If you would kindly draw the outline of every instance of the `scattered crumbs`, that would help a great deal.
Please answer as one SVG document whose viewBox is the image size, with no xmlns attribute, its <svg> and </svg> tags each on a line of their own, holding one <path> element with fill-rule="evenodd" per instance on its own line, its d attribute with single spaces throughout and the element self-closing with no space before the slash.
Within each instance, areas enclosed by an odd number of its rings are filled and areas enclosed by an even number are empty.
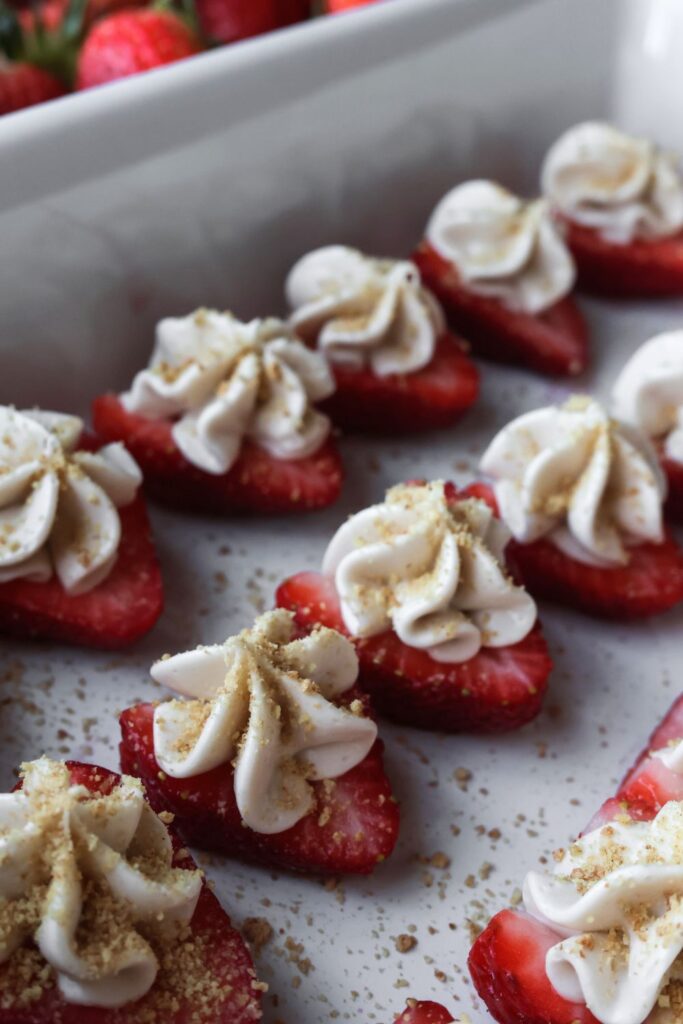
<svg viewBox="0 0 683 1024">
<path fill-rule="evenodd" d="M 400 953 L 406 953 L 414 949 L 417 945 L 417 940 L 414 935 L 403 933 L 396 937 L 395 942 L 395 948 Z"/>
<path fill-rule="evenodd" d="M 243 922 L 242 931 L 245 938 L 256 955 L 259 955 L 263 947 L 272 939 L 273 933 L 272 925 L 263 917 L 250 917 Z"/>
</svg>

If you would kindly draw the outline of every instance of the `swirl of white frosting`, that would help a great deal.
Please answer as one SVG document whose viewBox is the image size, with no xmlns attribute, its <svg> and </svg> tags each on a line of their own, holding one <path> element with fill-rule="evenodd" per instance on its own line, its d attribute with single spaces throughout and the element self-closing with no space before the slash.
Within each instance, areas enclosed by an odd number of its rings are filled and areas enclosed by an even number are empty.
<svg viewBox="0 0 683 1024">
<path fill-rule="evenodd" d="M 206 472 L 217 475 L 227 473 L 237 460 L 244 440 L 249 438 L 278 460 L 305 459 L 320 448 L 330 431 L 329 420 L 311 406 L 334 392 L 334 382 L 324 358 L 294 338 L 285 324 L 273 318 L 242 323 L 230 314 L 201 309 L 185 318 L 166 318 L 157 324 L 156 341 L 149 366 L 137 374 L 129 391 L 120 396 L 123 406 L 129 411 L 151 419 L 175 419 L 172 431 L 174 441 L 187 460 Z"/>
<path fill-rule="evenodd" d="M 615 383 L 612 395 L 615 414 L 621 419 L 639 429 L 650 438 L 662 442 L 664 455 L 673 461 L 683 464 L 683 329 L 655 336 L 643 345 L 625 365 Z"/>
<path fill-rule="evenodd" d="M 172 846 L 166 829 L 147 802 L 140 782 L 125 775 L 110 792 L 96 795 L 83 786 L 71 784 L 67 765 L 42 758 L 23 766 L 24 785 L 18 792 L 0 795 L 0 963 L 5 963 L 22 944 L 32 938 L 46 961 L 55 971 L 60 990 L 68 1003 L 114 1008 L 138 999 L 151 989 L 159 968 L 152 944 L 170 942 L 192 918 L 202 884 L 199 871 L 172 868 Z"/>
<path fill-rule="evenodd" d="M 255 831 L 266 835 L 285 831 L 310 812 L 316 799 L 310 781 L 337 778 L 363 761 L 378 735 L 375 723 L 361 715 L 362 706 L 339 707 L 333 699 L 353 687 L 358 674 L 358 663 L 352 644 L 335 630 L 320 628 L 296 640 L 292 614 L 281 610 L 259 616 L 253 627 L 219 645 L 203 647 L 156 662 L 151 671 L 154 679 L 191 700 L 172 700 L 156 707 L 154 717 L 154 753 L 161 768 L 172 778 L 191 778 L 233 761 L 235 798 L 244 823 Z"/>
<path fill-rule="evenodd" d="M 404 644 L 426 651 L 439 662 L 460 663 L 474 657 L 482 647 L 500 647 L 518 643 L 531 631 L 536 619 L 536 605 L 523 588 L 515 586 L 505 573 L 503 552 L 510 535 L 485 503 L 474 499 L 449 504 L 441 480 L 423 486 L 399 485 L 388 491 L 385 501 L 351 517 L 335 534 L 325 554 L 322 571 L 334 577 L 345 625 L 353 637 L 370 637 L 392 628 Z"/>
<path fill-rule="evenodd" d="M 667 488 L 656 457 L 645 437 L 623 423 L 612 420 L 595 400 L 577 395 L 563 405 L 543 408 L 523 415 L 509 423 L 495 437 L 481 459 L 481 469 L 492 478 L 501 516 L 517 540 L 525 545 L 545 537 L 567 555 L 586 564 L 606 567 L 625 565 L 629 560 L 629 547 L 645 542 L 660 543 L 663 539 L 662 506 Z"/>
<path fill-rule="evenodd" d="M 75 451 L 84 424 L 75 417 L 37 411 L 20 412 L 10 407 L 0 406 L 0 583 L 20 578 L 42 583 L 49 580 L 54 570 L 68 595 L 78 595 L 93 589 L 107 577 L 115 563 L 121 536 L 121 526 L 117 509 L 132 502 L 142 481 L 139 467 L 121 443 L 105 445 L 97 452 Z"/>
<path fill-rule="evenodd" d="M 347 246 L 333 245 L 315 250 L 301 258 L 290 271 L 286 284 L 287 299 L 293 311 L 290 320 L 291 327 L 307 342 L 316 344 L 334 362 L 359 368 L 368 362 L 378 376 L 414 372 L 423 368 L 433 359 L 437 338 L 446 329 L 442 309 L 430 292 L 423 288 L 418 268 L 412 262 L 373 258 Z"/>
<path fill-rule="evenodd" d="M 652 239 L 674 235 L 683 228 L 683 181 L 675 157 L 647 140 L 630 136 L 605 123 L 587 122 L 570 128 L 551 147 L 544 160 L 541 176 L 543 192 L 555 208 L 573 222 L 596 230 L 608 241 L 624 245 L 635 239 Z"/>
<path fill-rule="evenodd" d="M 656 1008 L 668 1005 L 669 984 L 676 985 L 680 997 L 683 989 L 683 802 L 669 801 L 651 822 L 635 822 L 624 816 L 585 835 L 565 851 L 560 851 L 552 875 L 531 872 L 524 881 L 524 901 L 527 912 L 567 936 L 547 952 L 546 969 L 549 980 L 562 998 L 584 1003 L 601 1024 L 642 1024 Z"/>
<path fill-rule="evenodd" d="M 576 274 L 573 259 L 551 216 L 545 199 L 526 202 L 491 181 L 475 180 L 456 187 L 441 200 L 431 215 L 426 232 L 427 241 L 439 255 L 454 265 L 459 278 L 465 287 L 481 295 L 497 299 L 510 309 L 536 315 L 547 309 L 569 293 L 573 287 Z"/>
</svg>

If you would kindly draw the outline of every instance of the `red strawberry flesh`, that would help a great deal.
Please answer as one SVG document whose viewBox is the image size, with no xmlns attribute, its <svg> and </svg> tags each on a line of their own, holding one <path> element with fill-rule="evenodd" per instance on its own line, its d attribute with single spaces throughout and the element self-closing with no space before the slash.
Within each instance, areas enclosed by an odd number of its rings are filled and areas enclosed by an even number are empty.
<svg viewBox="0 0 683 1024">
<path fill-rule="evenodd" d="M 154 755 L 153 734 L 154 706 L 142 704 L 126 710 L 121 717 L 122 740 L 120 748 L 122 770 L 144 780 L 152 805 L 158 810 L 168 810 L 175 814 L 175 824 L 187 843 L 246 860 L 308 873 L 342 874 L 347 873 L 368 874 L 392 852 L 398 836 L 399 812 L 383 767 L 383 744 L 379 740 L 361 763 L 338 779 L 313 784 L 317 798 L 316 809 L 290 829 L 274 835 L 261 835 L 244 826 L 235 800 L 233 768 L 228 764 L 190 779 L 174 779 L 161 772 Z M 345 697 L 346 702 L 360 696 L 351 690 Z"/>
<path fill-rule="evenodd" d="M 541 630 L 538 624 L 525 639 L 513 646 L 502 648 L 486 648 L 468 662 L 452 665 L 436 662 L 425 652 L 404 645 L 392 631 L 367 639 L 353 639 L 360 661 L 359 686 L 369 693 L 377 710 L 391 719 L 417 727 L 447 731 L 505 731 L 519 727 L 537 715 L 541 707 L 552 665 Z M 276 596 L 277 605 L 293 611 L 299 624 L 306 628 L 320 623 L 347 634 L 333 580 L 318 573 L 301 573 L 281 583 Z"/>
<path fill-rule="evenodd" d="M 622 567 L 596 567 L 571 559 L 546 539 L 523 545 L 513 540 L 508 546 L 507 559 L 527 588 L 535 597 L 574 607 L 588 614 L 616 620 L 639 619 L 665 612 L 683 601 L 683 551 L 668 531 L 662 544 L 642 544 L 629 550 L 629 563 Z"/>
<path fill-rule="evenodd" d="M 407 433 L 446 427 L 457 421 L 476 400 L 479 392 L 479 376 L 476 366 L 465 353 L 462 342 L 450 334 L 440 338 L 432 361 L 423 369 L 413 373 L 379 377 L 370 368 L 358 369 L 332 364 L 338 390 L 320 406 L 337 425 L 347 430 L 388 434 Z"/>
<path fill-rule="evenodd" d="M 453 1024 L 453 1017 L 443 1006 L 431 1001 L 418 1001 L 408 1000 L 412 1004 L 396 1019 L 395 1024 Z"/>
<path fill-rule="evenodd" d="M 200 52 L 201 46 L 195 34 L 181 18 L 171 11 L 147 8 L 138 10 L 124 10 L 106 16 L 94 24 L 81 48 L 77 63 L 76 87 L 80 90 L 103 84 L 180 60 Z"/>
<path fill-rule="evenodd" d="M 571 297 L 566 297 L 539 315 L 511 311 L 496 299 L 476 294 L 462 285 L 452 264 L 443 258 L 424 241 L 412 257 L 420 270 L 425 286 L 431 289 L 442 303 L 452 328 L 470 343 L 475 354 L 494 361 L 524 366 L 543 374 L 562 376 L 576 376 L 588 366 L 588 336 L 586 324 L 578 307 Z"/>
<path fill-rule="evenodd" d="M 562 935 L 523 912 L 506 910 L 495 916 L 473 945 L 468 963 L 476 989 L 495 1019 L 502 1024 L 569 1024 L 576 1020 L 586 1024 L 597 1024 L 585 1005 L 571 1003 L 559 996 L 548 980 L 545 969 L 545 957 L 549 948 L 562 940 Z M 627 775 L 615 797 L 608 799 L 589 824 L 587 831 L 600 827 L 624 812 L 636 820 L 651 820 L 666 802 L 683 798 L 682 777 L 667 769 L 659 758 L 651 757 L 651 753 L 683 738 L 683 698 L 679 698 L 655 732 L 633 768 Z"/>
<path fill-rule="evenodd" d="M 668 493 L 665 508 L 665 514 L 672 522 L 683 523 L 683 463 L 662 456 L 661 462 L 668 481 Z"/>
<path fill-rule="evenodd" d="M 56 77 L 42 69 L 27 63 L 19 62 L 0 63 L 0 116 L 60 97 L 66 93 L 64 86 Z"/>
<path fill-rule="evenodd" d="M 379 0 L 327 0 L 327 12 L 333 14 L 340 13 L 369 5 Z"/>
<path fill-rule="evenodd" d="M 188 462 L 176 446 L 171 433 L 172 424 L 165 420 L 153 420 L 127 412 L 116 395 L 108 394 L 98 397 L 93 404 L 93 421 L 97 433 L 107 441 L 122 440 L 141 466 L 148 492 L 165 503 L 184 510 L 221 514 L 238 513 L 279 514 L 319 509 L 333 503 L 339 495 L 343 479 L 341 457 L 331 438 L 312 456 L 299 460 L 277 460 L 251 442 L 245 443 L 236 462 L 227 474 L 215 475 L 204 472 Z"/>
<path fill-rule="evenodd" d="M 122 534 L 115 565 L 105 580 L 89 592 L 75 596 L 68 595 L 55 575 L 48 582 L 40 583 L 19 579 L 0 584 L 0 632 L 19 638 L 35 638 L 106 649 L 117 649 L 129 645 L 149 631 L 158 619 L 163 608 L 163 586 L 144 500 L 139 495 L 133 503 L 119 510 Z"/>
<path fill-rule="evenodd" d="M 212 40 L 227 43 L 252 37 L 302 21 L 309 16 L 311 6 L 309 0 L 225 0 L 196 0 L 196 12 L 203 34 Z"/>
<path fill-rule="evenodd" d="M 622 298 L 630 298 L 683 295 L 683 233 L 667 238 L 652 240 L 637 240 L 623 245 L 607 241 L 595 230 L 565 221 L 567 242 L 576 261 L 580 287 L 595 293 Z"/>
</svg>

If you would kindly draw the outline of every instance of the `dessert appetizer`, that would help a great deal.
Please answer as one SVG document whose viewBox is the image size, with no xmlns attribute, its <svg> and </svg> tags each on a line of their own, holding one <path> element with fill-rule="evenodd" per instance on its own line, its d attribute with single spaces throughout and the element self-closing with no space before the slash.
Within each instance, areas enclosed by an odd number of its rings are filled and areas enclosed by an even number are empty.
<svg viewBox="0 0 683 1024">
<path fill-rule="evenodd" d="M 481 460 L 481 469 L 494 480 L 493 489 L 498 511 L 514 537 L 507 549 L 507 558 L 534 597 L 556 601 L 595 615 L 618 619 L 642 618 L 665 611 L 683 600 L 683 552 L 663 524 L 663 503 L 667 487 L 655 453 L 642 433 L 609 417 L 600 404 L 587 396 L 574 396 L 564 404 L 539 409 L 514 419 L 494 438 Z"/>
<path fill-rule="evenodd" d="M 668 493 L 664 512 L 674 520 L 683 521 L 683 330 L 664 333 L 652 338 L 641 347 L 628 362 L 617 379 L 613 391 L 613 408 L 619 418 L 641 430 L 654 444 L 668 482 Z"/>
<path fill-rule="evenodd" d="M 605 123 L 586 122 L 573 127 L 563 134 L 549 150 L 542 167 L 542 189 L 566 231 L 566 238 L 577 264 L 580 285 L 598 293 L 625 297 L 632 296 L 676 295 L 683 293 L 683 179 L 674 156 L 647 140 L 630 136 Z"/>
<path fill-rule="evenodd" d="M 413 256 L 425 284 L 442 302 L 451 326 L 471 343 L 475 354 L 504 363 L 519 364 L 548 375 L 577 375 L 585 369 L 588 361 L 587 327 L 580 311 L 570 295 L 576 275 L 573 261 L 544 200 L 524 201 L 493 182 L 476 180 L 457 186 L 440 201 L 429 220 L 425 238 Z"/>
<path fill-rule="evenodd" d="M 359 685 L 371 695 L 374 705 L 389 718 L 414 726 L 445 731 L 481 730 L 500 731 L 515 728 L 534 718 L 540 709 L 552 664 L 537 619 L 535 601 L 509 577 L 503 554 L 509 535 L 488 504 L 446 482 L 398 485 L 387 492 L 385 501 L 355 514 L 336 532 L 323 559 L 323 573 L 303 572 L 287 580 L 277 590 L 277 604 L 293 610 L 301 626 L 321 624 L 347 634 L 354 641 L 360 664 Z"/>
<path fill-rule="evenodd" d="M 584 1024 L 664 1024 L 678 1020 L 683 1006 L 683 977 L 680 969 L 683 934 L 681 895 L 683 888 L 683 699 L 680 698 L 615 796 L 605 804 L 582 837 L 565 850 L 556 851 L 554 869 L 547 875 L 530 871 L 523 888 L 524 910 L 506 910 L 495 916 L 473 946 L 468 963 L 476 989 L 499 1024 L 570 1024 L 575 1021 Z"/>
<path fill-rule="evenodd" d="M 138 493 L 142 479 L 138 465 L 121 443 L 100 446 L 83 433 L 83 422 L 76 417 L 36 410 L 22 411 L 0 405 L 0 632 L 19 637 L 34 637 L 104 648 L 122 648 L 148 631 L 158 619 L 163 606 L 162 584 L 144 501 Z"/>
<path fill-rule="evenodd" d="M 417 1001 L 413 999 L 407 999 L 407 1009 L 396 1019 L 395 1024 L 454 1024 L 454 1017 L 441 1005 L 431 1001 Z"/>
<path fill-rule="evenodd" d="M 19 788 L 0 797 L 0 918 L 0 1021 L 10 1024 L 157 1024 L 248 1024 L 260 1020 L 260 990 L 247 949 L 186 850 L 180 849 L 164 823 L 150 808 L 140 781 L 92 765 L 42 758 L 23 765 Z"/>
<path fill-rule="evenodd" d="M 139 461 L 150 493 L 164 502 L 190 510 L 221 513 L 237 512 L 280 513 L 322 508 L 338 498 L 343 477 L 340 457 L 330 435 L 330 422 L 312 404 L 332 394 L 334 382 L 325 359 L 294 338 L 284 323 L 270 319 L 242 323 L 230 314 L 201 309 L 184 318 L 167 318 L 158 323 L 154 350 L 148 367 L 137 374 L 129 391 L 121 395 L 107 394 L 95 399 L 92 418 L 99 435 L 108 440 L 122 440 Z"/>
<path fill-rule="evenodd" d="M 465 352 L 465 343 L 448 331 L 442 311 L 434 296 L 422 286 L 419 269 L 411 262 L 373 258 L 346 246 L 336 245 L 318 249 L 301 258 L 292 268 L 286 283 L 287 298 L 292 310 L 290 325 L 307 343 L 327 355 L 334 375 L 337 390 L 322 405 L 336 423 L 346 429 L 396 433 L 448 426 L 460 417 L 476 400 L 479 388 L 478 370 Z"/>
<path fill-rule="evenodd" d="M 355 684 L 359 666 L 352 644 L 332 629 L 318 628 L 307 634 L 296 633 L 291 613 L 276 611 L 258 617 L 253 627 L 221 644 L 162 659 L 151 668 L 153 678 L 188 699 L 134 706 L 122 714 L 121 762 L 124 769 L 144 779 L 153 805 L 173 812 L 179 832 L 192 845 L 267 864 L 308 872 L 368 873 L 392 852 L 398 834 L 398 810 L 383 768 L 381 743 L 377 739 L 377 729 Z"/>
</svg>

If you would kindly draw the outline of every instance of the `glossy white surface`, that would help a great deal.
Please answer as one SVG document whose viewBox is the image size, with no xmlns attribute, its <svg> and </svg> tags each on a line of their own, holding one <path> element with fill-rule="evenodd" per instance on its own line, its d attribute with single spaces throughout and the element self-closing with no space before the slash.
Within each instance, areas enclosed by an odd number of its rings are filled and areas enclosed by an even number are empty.
<svg viewBox="0 0 683 1024">
<path fill-rule="evenodd" d="M 409 254 L 438 198 L 460 178 L 489 175 L 522 192 L 533 192 L 543 152 L 565 127 L 589 117 L 614 117 L 629 131 L 651 132 L 683 151 L 679 105 L 680 37 L 676 0 L 548 0 L 532 3 L 503 0 L 394 0 L 376 9 L 239 47 L 72 100 L 0 123 L 0 222 L 5 256 L 0 265 L 2 311 L 0 400 L 85 410 L 90 392 L 125 385 L 148 358 L 155 321 L 205 304 L 233 308 L 240 317 L 283 312 L 283 279 L 296 257 L 316 246 L 336 241 L 399 257 Z M 507 738 L 444 737 L 383 725 L 390 772 L 403 807 L 403 832 L 395 856 L 370 880 L 347 880 L 337 887 L 212 859 L 205 864 L 234 919 L 267 915 L 277 932 L 256 963 L 271 992 L 264 1001 L 267 1024 L 324 1024 L 332 1020 L 388 1024 L 407 995 L 436 998 L 482 1024 L 487 1018 L 465 975 L 470 926 L 505 904 L 530 868 L 584 825 L 681 687 L 683 610 L 638 626 L 607 625 L 545 607 L 542 616 L 557 665 L 546 709 L 536 724 Z M 158 655 L 221 640 L 271 603 L 275 583 L 291 571 L 319 566 L 327 542 L 344 516 L 381 498 L 386 487 L 406 477 L 471 476 L 488 439 L 512 416 L 566 396 L 565 387 L 523 372 L 483 366 L 482 401 L 457 429 L 408 442 L 345 440 L 349 482 L 338 508 L 304 519 L 223 522 L 152 510 L 168 591 L 166 614 L 152 634 L 130 651 L 115 656 L 4 642 L 0 656 L 0 724 L 2 783 L 10 785 L 15 763 L 45 752 L 117 763 L 115 712 L 138 698 L 160 695 L 146 673 Z M 596 348 L 594 369 L 578 383 L 605 398 L 621 364 L 647 337 L 682 323 L 683 302 L 632 305 L 585 301 Z M 418 945 L 406 955 L 395 952 L 394 939 L 414 926 Z M 452 860 L 447 869 L 420 862 L 439 850 Z M 314 968 L 302 975 L 294 960 L 309 957 Z"/>
</svg>

